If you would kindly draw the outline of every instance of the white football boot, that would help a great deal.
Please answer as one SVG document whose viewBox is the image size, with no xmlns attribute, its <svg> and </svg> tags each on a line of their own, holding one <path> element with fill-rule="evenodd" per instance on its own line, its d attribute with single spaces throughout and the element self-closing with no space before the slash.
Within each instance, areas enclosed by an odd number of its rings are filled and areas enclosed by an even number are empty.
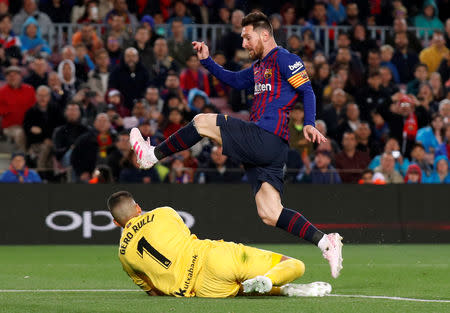
<svg viewBox="0 0 450 313">
<path fill-rule="evenodd" d="M 263 293 L 268 293 L 272 288 L 272 282 L 268 277 L 262 276 L 256 276 L 255 278 L 249 279 L 243 282 L 242 284 L 244 293 L 250 293 L 254 292 Z"/>
<path fill-rule="evenodd" d="M 291 297 L 322 297 L 331 293 L 332 288 L 330 284 L 325 282 L 313 282 L 308 284 L 288 284 L 281 286 L 281 295 Z"/>
<path fill-rule="evenodd" d="M 325 259 L 329 262 L 331 269 L 331 274 L 333 278 L 337 278 L 339 276 L 340 272 L 343 267 L 342 264 L 343 260 L 342 255 L 342 237 L 337 233 L 330 233 L 332 234 L 327 234 L 323 236 L 323 238 L 319 241 L 318 246 L 321 250 Z"/>
<path fill-rule="evenodd" d="M 158 160 L 155 155 L 154 152 L 155 147 L 150 145 L 150 141 L 145 141 L 137 127 L 131 129 L 130 136 L 130 141 L 131 147 L 134 151 L 136 155 L 138 164 L 141 169 L 148 169 L 158 162 Z"/>
</svg>

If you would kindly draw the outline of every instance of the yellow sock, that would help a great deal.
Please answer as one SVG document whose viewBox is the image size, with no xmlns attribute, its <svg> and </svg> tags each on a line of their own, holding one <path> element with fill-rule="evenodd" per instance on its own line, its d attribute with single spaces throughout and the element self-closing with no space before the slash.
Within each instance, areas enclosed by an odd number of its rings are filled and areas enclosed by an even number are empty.
<svg viewBox="0 0 450 313">
<path fill-rule="evenodd" d="M 268 277 L 272 282 L 274 286 L 280 286 L 288 283 L 300 277 L 304 274 L 305 270 L 305 266 L 303 262 L 296 259 L 290 258 L 279 263 L 269 270 L 264 276 Z"/>
</svg>

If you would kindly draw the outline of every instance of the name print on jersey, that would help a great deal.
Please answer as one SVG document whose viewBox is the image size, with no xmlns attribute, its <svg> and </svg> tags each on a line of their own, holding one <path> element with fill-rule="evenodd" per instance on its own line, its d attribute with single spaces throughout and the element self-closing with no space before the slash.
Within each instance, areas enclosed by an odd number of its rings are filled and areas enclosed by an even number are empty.
<svg viewBox="0 0 450 313">
<path fill-rule="evenodd" d="M 256 83 L 254 89 L 254 95 L 257 95 L 266 91 L 271 91 L 272 89 L 272 88 L 271 84 L 266 84 Z"/>
</svg>

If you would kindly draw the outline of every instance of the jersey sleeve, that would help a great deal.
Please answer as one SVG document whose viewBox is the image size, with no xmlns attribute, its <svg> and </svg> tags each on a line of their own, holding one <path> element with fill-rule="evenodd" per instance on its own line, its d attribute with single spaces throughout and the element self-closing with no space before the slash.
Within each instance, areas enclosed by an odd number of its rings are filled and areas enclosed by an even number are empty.
<svg viewBox="0 0 450 313">
<path fill-rule="evenodd" d="M 135 273 L 128 265 L 123 262 L 122 261 L 122 265 L 124 270 L 133 281 L 133 282 L 146 292 L 148 292 L 152 290 L 151 286 L 148 284 Z"/>
<path fill-rule="evenodd" d="M 213 75 L 221 81 L 226 84 L 236 89 L 246 89 L 252 87 L 254 84 L 254 80 L 253 67 L 252 67 L 236 72 L 226 70 L 221 66 L 214 62 L 210 56 L 208 58 L 200 61 L 203 66 Z"/>
<path fill-rule="evenodd" d="M 315 126 L 316 104 L 316 100 L 308 74 L 302 61 L 297 55 L 290 53 L 285 54 L 287 55 L 283 55 L 278 58 L 278 64 L 280 68 L 280 72 L 283 79 L 287 81 L 298 93 L 302 95 L 303 99 L 305 117 L 304 120 L 304 125 L 310 125 Z"/>
</svg>

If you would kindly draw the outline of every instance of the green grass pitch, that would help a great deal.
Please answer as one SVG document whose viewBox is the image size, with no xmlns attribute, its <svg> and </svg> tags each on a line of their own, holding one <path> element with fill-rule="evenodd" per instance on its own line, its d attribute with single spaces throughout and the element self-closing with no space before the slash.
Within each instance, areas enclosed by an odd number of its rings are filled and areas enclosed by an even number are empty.
<svg viewBox="0 0 450 313">
<path fill-rule="evenodd" d="M 346 297 L 300 298 L 274 297 L 241 297 L 226 299 L 214 299 L 159 297 L 150 297 L 137 289 L 122 270 L 117 257 L 117 248 L 113 246 L 0 246 L 0 312 L 12 313 L 83 312 L 118 312 L 122 313 L 143 312 L 159 312 L 163 313 L 180 312 L 247 312 L 251 313 L 274 312 L 343 312 L 347 313 L 352 312 L 450 312 L 450 245 L 344 245 L 344 268 L 337 280 L 330 277 L 328 265 L 316 247 L 308 245 L 256 245 L 259 247 L 283 253 L 303 260 L 306 265 L 306 274 L 296 282 L 326 281 L 332 283 L 334 295 L 365 295 L 399 297 L 433 300 L 447 300 L 447 302 L 424 302 L 402 301 L 391 299 L 379 299 Z M 4 290 L 37 290 L 54 290 L 49 292 L 7 292 Z M 127 291 L 91 291 L 121 289 Z M 90 291 L 62 291 L 60 290 L 92 290 Z"/>
</svg>

